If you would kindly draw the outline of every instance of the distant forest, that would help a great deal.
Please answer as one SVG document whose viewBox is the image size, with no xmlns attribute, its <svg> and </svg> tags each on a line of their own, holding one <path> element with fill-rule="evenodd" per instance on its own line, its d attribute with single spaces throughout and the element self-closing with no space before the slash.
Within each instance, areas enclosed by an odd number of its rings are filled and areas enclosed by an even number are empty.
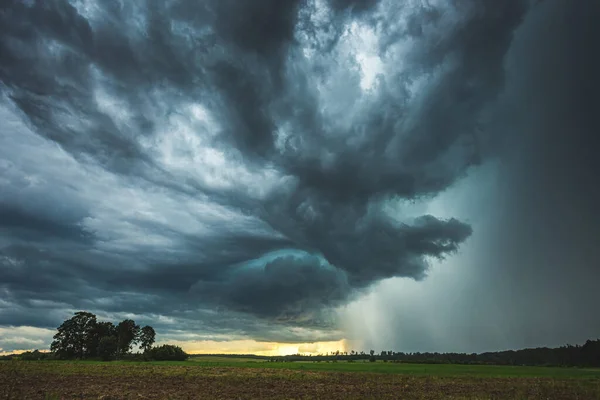
<svg viewBox="0 0 600 400">
<path fill-rule="evenodd" d="M 251 355 L 244 355 L 247 357 L 275 362 L 309 361 L 318 362 L 341 362 L 372 361 L 430 364 L 471 364 L 494 365 L 533 366 L 591 367 L 600 367 L 600 340 L 588 340 L 584 345 L 568 345 L 556 348 L 545 347 L 482 353 L 437 353 L 421 352 L 408 353 L 389 351 L 383 351 L 376 353 L 373 349 L 368 353 L 355 351 L 347 352 L 336 352 L 320 355 L 294 355 L 274 357 Z M 240 357 L 240 355 L 232 355 L 214 354 L 211 356 L 230 357 Z"/>
</svg>

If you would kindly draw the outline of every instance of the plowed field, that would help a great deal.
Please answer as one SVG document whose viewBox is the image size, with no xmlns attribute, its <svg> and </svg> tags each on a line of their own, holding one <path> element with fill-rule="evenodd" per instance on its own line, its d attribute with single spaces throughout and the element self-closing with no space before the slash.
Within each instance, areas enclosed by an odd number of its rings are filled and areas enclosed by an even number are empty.
<svg viewBox="0 0 600 400">
<path fill-rule="evenodd" d="M 105 399 L 334 399 L 600 399 L 600 379 L 592 377 L 573 378 L 493 377 L 461 376 L 438 376 L 379 373 L 317 371 L 278 368 L 216 367 L 191 365 L 170 365 L 110 363 L 30 362 L 1 362 L 0 367 L 0 399 Z"/>
</svg>

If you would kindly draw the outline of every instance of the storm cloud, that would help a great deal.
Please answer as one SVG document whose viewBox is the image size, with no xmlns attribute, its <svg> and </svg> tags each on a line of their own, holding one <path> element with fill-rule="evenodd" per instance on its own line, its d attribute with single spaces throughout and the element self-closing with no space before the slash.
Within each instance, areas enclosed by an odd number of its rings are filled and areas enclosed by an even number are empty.
<svg viewBox="0 0 600 400">
<path fill-rule="evenodd" d="M 252 1 L 122 1 L 63 0 L 37 1 L 8 0 L 0 8 L 0 278 L 0 325 L 50 326 L 72 310 L 84 308 L 108 315 L 158 316 L 190 329 L 264 340 L 314 340 L 340 336 L 331 309 L 347 303 L 375 283 L 390 277 L 425 278 L 431 261 L 452 256 L 474 232 L 469 224 L 451 216 L 404 215 L 402 205 L 431 199 L 452 187 L 483 161 L 495 139 L 488 126 L 492 109 L 505 86 L 505 56 L 528 9 L 528 1 L 510 0 L 500 2 L 268 0 Z"/>
</svg>

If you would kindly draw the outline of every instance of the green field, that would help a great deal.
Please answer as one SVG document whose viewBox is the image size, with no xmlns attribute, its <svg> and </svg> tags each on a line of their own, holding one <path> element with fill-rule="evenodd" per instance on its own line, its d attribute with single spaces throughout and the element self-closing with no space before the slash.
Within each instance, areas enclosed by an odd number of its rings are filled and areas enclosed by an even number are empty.
<svg viewBox="0 0 600 400">
<path fill-rule="evenodd" d="M 528 367 L 437 365 L 355 362 L 270 362 L 253 359 L 203 356 L 180 362 L 157 362 L 41 361 L 0 361 L 0 399 L 113 399 L 335 399 L 389 398 L 432 399 L 600 399 L 600 369 Z"/>
<path fill-rule="evenodd" d="M 531 377 L 567 379 L 578 378 L 600 379 L 600 369 L 516 366 L 476 365 L 426 364 L 370 362 L 284 362 L 269 362 L 258 359 L 207 356 L 191 357 L 188 361 L 153 361 L 147 362 L 115 361 L 107 363 L 100 361 L 43 361 L 38 363 L 49 369 L 55 368 L 57 363 L 64 369 L 68 364 L 70 370 L 76 371 L 85 365 L 142 367 L 147 366 L 168 366 L 214 368 L 246 368 L 279 369 L 334 372 L 349 372 L 395 374 L 422 376 L 458 377 L 464 376 L 479 377 Z"/>
<path fill-rule="evenodd" d="M 342 361 L 338 362 L 268 362 L 260 360 L 250 360 L 241 358 L 215 357 L 194 357 L 179 365 L 187 365 L 192 362 L 204 366 L 240 367 L 253 368 L 265 368 L 322 371 L 353 372 L 365 372 L 422 375 L 449 376 L 514 377 L 580 378 L 593 378 L 600 379 L 600 369 L 541 367 L 515 366 L 475 365 L 424 364 L 370 362 L 358 362 L 350 363 Z"/>
</svg>

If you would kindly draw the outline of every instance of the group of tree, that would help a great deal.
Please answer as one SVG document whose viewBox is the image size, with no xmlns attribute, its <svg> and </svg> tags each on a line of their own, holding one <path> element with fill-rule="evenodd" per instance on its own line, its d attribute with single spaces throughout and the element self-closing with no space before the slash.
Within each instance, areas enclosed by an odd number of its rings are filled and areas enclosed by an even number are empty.
<svg viewBox="0 0 600 400">
<path fill-rule="evenodd" d="M 111 322 L 97 321 L 96 315 L 83 311 L 77 313 L 71 318 L 63 322 L 58 328 L 51 346 L 51 350 L 59 359 L 75 359 L 98 358 L 109 360 L 122 357 L 130 352 L 136 343 L 144 350 L 150 349 L 155 340 L 155 331 L 150 325 L 142 328 L 130 319 L 124 320 L 115 325 Z"/>
<path fill-rule="evenodd" d="M 156 334 L 154 329 L 150 326 L 141 327 L 130 319 L 126 319 L 115 325 L 111 322 L 98 321 L 95 315 L 89 312 L 80 311 L 75 313 L 73 317 L 63 322 L 58 328 L 51 346 L 51 351 L 56 359 L 90 359 L 97 358 L 107 361 L 115 359 L 122 359 L 131 354 L 133 347 L 138 345 L 146 359 L 163 360 L 185 360 L 188 356 L 178 346 L 164 345 L 157 348 L 152 347 L 155 341 Z"/>
</svg>

